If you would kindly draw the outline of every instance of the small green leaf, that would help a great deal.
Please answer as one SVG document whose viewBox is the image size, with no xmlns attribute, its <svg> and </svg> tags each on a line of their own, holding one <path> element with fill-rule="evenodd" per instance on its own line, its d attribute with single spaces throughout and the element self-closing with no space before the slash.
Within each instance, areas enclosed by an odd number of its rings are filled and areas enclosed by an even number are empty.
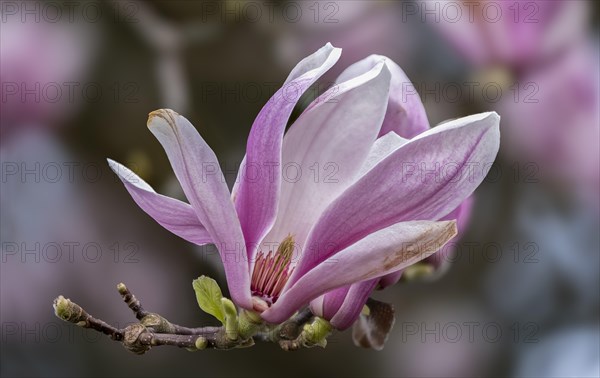
<svg viewBox="0 0 600 378">
<path fill-rule="evenodd" d="M 199 306 L 203 311 L 214 316 L 216 318 L 223 323 L 225 322 L 225 311 L 221 299 L 223 297 L 219 286 L 215 280 L 206 276 L 202 276 L 193 281 L 193 286 Z"/>
<path fill-rule="evenodd" d="M 237 311 L 235 306 L 233 302 L 227 298 L 222 298 L 221 300 L 223 308 L 225 315 L 225 324 L 226 337 L 231 340 L 236 340 L 238 337 L 238 322 Z"/>
</svg>

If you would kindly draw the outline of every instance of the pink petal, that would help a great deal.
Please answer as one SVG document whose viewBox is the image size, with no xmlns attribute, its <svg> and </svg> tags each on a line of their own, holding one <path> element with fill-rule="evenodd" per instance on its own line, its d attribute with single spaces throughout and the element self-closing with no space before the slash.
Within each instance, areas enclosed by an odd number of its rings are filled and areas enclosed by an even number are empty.
<svg viewBox="0 0 600 378">
<path fill-rule="evenodd" d="M 469 222 L 474 201 L 474 195 L 471 195 L 457 207 L 457 208 L 447 215 L 441 218 L 441 220 L 456 220 L 459 232 L 452 242 L 454 243 L 460 240 L 466 231 Z M 456 249 L 448 247 L 427 259 L 426 262 L 433 265 L 435 269 L 447 267 L 450 262 L 453 253 Z M 386 286 L 382 285 L 380 286 L 384 287 Z"/>
<path fill-rule="evenodd" d="M 240 306 L 246 308 L 252 308 L 250 288 L 249 270 L 245 245 L 240 224 L 216 156 L 189 121 L 172 110 L 163 109 L 151 113 L 148 122 L 148 127 L 164 148 L 175 173 L 185 193 L 199 220 L 205 227 L 213 242 L 218 249 L 224 266 L 230 293 L 234 301 Z"/>
<path fill-rule="evenodd" d="M 277 213 L 281 182 L 281 160 L 282 138 L 290 115 L 301 95 L 322 75 L 333 66 L 340 56 L 341 50 L 328 43 L 312 55 L 301 61 L 292 71 L 283 87 L 277 91 L 260 112 L 254 122 L 248 139 L 246 156 L 240 168 L 234 192 L 235 205 L 240 221 L 243 226 L 244 235 L 250 259 L 251 259 L 259 243 L 272 227 Z"/>
<path fill-rule="evenodd" d="M 383 288 L 391 286 L 396 284 L 401 279 L 403 272 L 403 270 L 401 270 L 384 276 L 380 278 L 379 283 L 379 287 Z"/>
<path fill-rule="evenodd" d="M 311 302 L 310 306 L 313 314 L 324 318 L 329 321 L 337 330 L 344 330 L 351 326 L 356 320 L 360 314 L 364 305 L 380 279 L 376 278 L 370 280 L 361 282 L 335 289 L 319 297 Z"/>
<path fill-rule="evenodd" d="M 386 110 L 390 76 L 382 59 L 360 75 L 333 87 L 315 101 L 299 118 L 284 137 L 282 155 L 283 178 L 281 188 L 281 197 L 275 224 L 264 241 L 269 244 L 278 243 L 289 234 L 293 234 L 297 245 L 302 247 L 311 228 L 325 208 L 350 185 L 355 181 L 359 174 L 359 170 L 377 137 Z"/>
<path fill-rule="evenodd" d="M 328 207 L 312 230 L 306 245 L 309 250 L 302 255 L 290 280 L 288 286 L 319 263 L 338 251 L 374 232 L 401 221 L 439 219 L 454 209 L 479 186 L 495 158 L 499 145 L 499 116 L 495 113 L 483 113 L 447 122 L 419 135 L 386 157 L 350 187 Z"/>
<path fill-rule="evenodd" d="M 359 176 L 363 176 L 386 157 L 406 143 L 408 140 L 401 137 L 392 131 L 377 139 L 371 148 L 368 155 L 363 164 L 360 170 Z"/>
<path fill-rule="evenodd" d="M 450 242 L 456 242 L 466 230 L 471 211 L 472 205 L 474 200 L 472 195 L 471 195 L 449 214 L 441 218 L 440 220 L 457 220 L 458 235 Z M 449 256 L 455 249 L 447 245 L 444 249 L 425 259 L 426 262 L 432 264 L 436 269 L 443 268 L 449 261 Z M 398 271 L 380 278 L 379 287 L 382 289 L 395 284 L 399 281 L 402 275 L 403 271 Z"/>
<path fill-rule="evenodd" d="M 338 78 L 338 82 L 345 80 L 349 77 L 355 76 L 355 71 L 363 71 L 365 66 L 372 66 L 374 62 L 382 59 L 386 59 L 386 64 L 391 74 L 391 82 L 388 105 L 386 115 L 380 133 L 380 137 L 392 131 L 405 138 L 411 138 L 429 129 L 429 124 L 424 106 L 417 92 L 415 87 L 401 68 L 389 58 L 378 55 L 372 55 L 356 63 L 350 67 Z"/>
<path fill-rule="evenodd" d="M 376 278 L 370 280 L 351 285 L 346 296 L 344 298 L 342 303 L 330 320 L 331 324 L 338 330 L 344 330 L 350 327 L 356 320 L 360 314 L 371 293 L 377 285 L 379 280 Z M 327 306 L 330 293 L 326 293 L 324 300 L 324 306 Z"/>
<path fill-rule="evenodd" d="M 372 147 L 370 152 L 361 169 L 361 176 L 365 174 L 381 161 L 407 142 L 409 141 L 397 135 L 394 131 L 390 131 L 390 132 L 380 137 Z M 390 282 L 397 283 L 403 272 L 401 269 L 400 271 L 394 272 L 381 278 L 382 282 Z M 353 286 L 370 287 L 372 283 L 368 282 L 351 285 Z M 355 287 L 354 292 L 363 292 Z M 368 294 L 365 300 L 368 298 Z"/>
<path fill-rule="evenodd" d="M 372 146 L 363 164 L 360 169 L 358 176 L 362 176 L 382 160 L 408 141 L 408 140 L 398 136 L 395 132 L 391 131 L 383 136 L 379 137 Z M 400 277 L 403 271 L 397 271 L 385 277 L 397 277 L 396 282 Z M 342 292 L 346 293 L 350 287 L 337 289 L 336 295 L 340 295 Z M 319 307 L 320 312 L 322 315 L 324 310 L 323 305 L 323 298 L 320 298 Z M 336 306 L 329 303 L 328 307 Z M 310 306 L 313 306 L 312 301 Z M 355 285 L 362 285 L 360 283 Z"/>
<path fill-rule="evenodd" d="M 372 291 L 378 286 L 384 288 L 396 284 L 402 276 L 403 270 L 399 270 L 379 278 L 336 289 L 326 294 L 311 302 L 311 308 L 313 308 L 313 303 L 319 303 L 319 306 L 314 308 L 320 313 L 312 312 L 316 315 L 324 317 L 331 321 L 332 325 L 337 329 L 343 330 L 349 327 L 355 322 Z M 464 233 L 465 227 L 469 217 L 474 196 L 470 196 L 456 209 L 449 214 L 443 217 L 442 220 L 456 220 L 459 234 Z M 437 267 L 441 265 L 452 251 L 448 246 L 425 259 Z M 452 240 L 456 240 L 459 236 L 458 235 Z"/>
<path fill-rule="evenodd" d="M 350 289 L 353 285 L 349 286 L 344 286 L 333 290 L 327 293 L 322 296 L 324 298 L 322 308 L 322 312 L 321 316 L 326 319 L 331 320 L 332 318 L 343 304 L 345 299 L 347 296 Z"/>
<path fill-rule="evenodd" d="M 211 238 L 204 226 L 199 221 L 194 210 L 190 205 L 178 200 L 164 196 L 155 192 L 149 185 L 133 172 L 124 166 L 110 159 L 107 159 L 110 167 L 122 181 L 125 187 L 137 204 L 151 217 L 168 230 L 186 240 L 197 245 L 202 245 L 211 243 Z"/>
<path fill-rule="evenodd" d="M 337 288 L 354 283 L 372 279 L 402 269 L 427 257 L 439 249 L 449 240 L 456 235 L 456 225 L 454 221 L 433 222 L 427 221 L 411 221 L 398 223 L 369 235 L 316 266 L 295 283 L 267 310 L 260 315 L 267 321 L 275 324 L 288 318 L 297 310 L 322 294 Z"/>
<path fill-rule="evenodd" d="M 321 317 L 323 317 L 324 310 L 323 305 L 324 299 L 324 295 L 322 295 L 312 300 L 309 305 L 311 312 L 315 315 Z"/>
</svg>

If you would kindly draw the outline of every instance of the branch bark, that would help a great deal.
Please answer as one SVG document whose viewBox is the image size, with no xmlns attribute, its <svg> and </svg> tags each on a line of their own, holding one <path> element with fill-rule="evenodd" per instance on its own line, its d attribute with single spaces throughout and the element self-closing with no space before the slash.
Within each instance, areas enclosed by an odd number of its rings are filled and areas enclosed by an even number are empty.
<svg viewBox="0 0 600 378">
<path fill-rule="evenodd" d="M 123 300 L 132 311 L 139 322 L 129 325 L 121 330 L 87 313 L 80 305 L 62 296 L 55 299 L 54 306 L 56 316 L 63 320 L 85 328 L 93 329 L 108 336 L 113 340 L 120 342 L 128 350 L 136 354 L 143 354 L 155 346 L 173 346 L 193 351 L 207 349 L 229 349 L 253 346 L 255 340 L 270 341 L 278 344 L 283 350 L 294 350 L 303 346 L 308 347 L 315 345 L 305 343 L 304 326 L 315 319 L 309 309 L 303 310 L 279 326 L 256 325 L 254 334 L 239 332 L 235 334 L 228 333 L 224 326 L 218 327 L 211 326 L 207 327 L 191 328 L 178 325 L 170 322 L 159 314 L 149 312 L 144 309 L 141 303 L 127 287 L 121 283 L 117 288 Z"/>
</svg>

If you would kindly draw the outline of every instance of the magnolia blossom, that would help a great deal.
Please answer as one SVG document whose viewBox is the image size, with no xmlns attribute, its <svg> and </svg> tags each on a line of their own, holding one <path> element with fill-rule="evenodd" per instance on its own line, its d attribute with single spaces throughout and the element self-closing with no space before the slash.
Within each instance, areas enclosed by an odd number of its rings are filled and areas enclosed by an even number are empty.
<svg viewBox="0 0 600 378">
<path fill-rule="evenodd" d="M 589 4 L 581 1 L 556 1 L 528 0 L 473 3 L 444 0 L 435 4 L 427 4 L 426 0 L 420 3 L 423 12 L 437 8 L 438 17 L 425 17 L 431 21 L 435 21 L 434 26 L 439 28 L 444 38 L 450 43 L 474 66 L 508 65 L 518 70 L 554 57 L 566 48 L 575 40 L 579 40 L 586 32 L 586 22 L 589 15 Z"/>
<path fill-rule="evenodd" d="M 372 56 L 349 67 L 338 79 L 337 84 L 316 99 L 284 134 L 290 115 L 300 96 L 340 59 L 341 50 L 328 44 L 295 66 L 284 84 L 258 114 L 248 138 L 247 151 L 231 194 L 228 189 L 214 153 L 187 119 L 171 110 L 161 110 L 150 113 L 148 127 L 164 148 L 189 204 L 158 194 L 147 184 L 125 167 L 111 160 L 110 164 L 138 205 L 165 228 L 196 244 L 214 243 L 220 252 L 231 297 L 238 306 L 257 312 L 267 322 L 280 323 L 317 298 L 332 290 L 397 272 L 437 251 L 457 234 L 456 220 L 440 220 L 458 207 L 480 184 L 499 147 L 499 116 L 494 113 L 484 113 L 455 120 L 423 132 L 416 126 L 412 130 L 408 125 L 427 118 L 413 108 L 421 107 L 419 98 L 398 98 L 394 95 L 396 66 L 384 57 Z M 405 139 L 393 131 L 395 123 L 405 123 L 411 139 Z M 289 174 L 289 166 L 302 174 Z"/>
</svg>

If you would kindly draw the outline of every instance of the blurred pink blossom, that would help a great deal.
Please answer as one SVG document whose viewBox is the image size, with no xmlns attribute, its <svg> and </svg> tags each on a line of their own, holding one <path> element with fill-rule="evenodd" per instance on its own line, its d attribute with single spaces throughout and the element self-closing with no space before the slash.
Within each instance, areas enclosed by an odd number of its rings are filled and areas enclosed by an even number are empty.
<svg viewBox="0 0 600 378">
<path fill-rule="evenodd" d="M 278 30 L 277 48 L 283 65 L 288 66 L 320 46 L 326 41 L 330 41 L 335 45 L 344 49 L 345 53 L 340 60 L 340 65 L 347 66 L 374 53 L 386 55 L 402 64 L 407 62 L 418 41 L 418 34 L 417 29 L 404 22 L 400 22 L 401 12 L 400 2 L 362 1 L 330 1 L 317 3 L 308 1 L 295 3 L 302 9 L 298 22 L 283 22 Z M 323 81 L 327 82 L 335 80 L 334 72 L 323 76 Z"/>
<path fill-rule="evenodd" d="M 583 43 L 574 47 L 550 65 L 531 72 L 523 78 L 522 83 L 534 83 L 536 92 L 531 100 L 525 101 L 525 93 L 520 93 L 518 102 L 511 96 L 506 96 L 499 104 L 499 111 L 505 118 L 505 123 L 510 129 L 506 136 L 509 142 L 504 144 L 505 152 L 522 160 L 532 160 L 540 164 L 539 171 L 543 178 L 558 178 L 565 184 L 597 201 L 600 188 L 600 162 L 598 141 L 600 140 L 600 74 L 598 68 L 598 49 Z M 522 87 L 521 92 L 532 92 Z"/>
<path fill-rule="evenodd" d="M 81 95 L 82 82 L 89 70 L 96 52 L 100 35 L 95 24 L 73 21 L 50 22 L 42 18 L 36 22 L 35 18 L 27 18 L 24 23 L 18 14 L 3 17 L 0 39 L 0 79 L 2 86 L 1 134 L 5 135 L 10 130 L 27 125 L 36 125 L 55 126 L 72 114 L 83 101 Z"/>
<path fill-rule="evenodd" d="M 497 17 L 484 16 L 482 12 L 486 5 L 475 6 L 470 20 L 468 16 L 470 12 L 466 3 L 452 2 L 453 6 L 461 6 L 463 16 L 456 22 L 446 17 L 440 17 L 440 22 L 435 24 L 445 39 L 472 65 L 484 73 L 495 70 L 506 72 L 513 81 L 503 88 L 505 93 L 496 109 L 504 118 L 505 137 L 510 141 L 503 144 L 503 152 L 514 159 L 537 162 L 542 179 L 553 182 L 597 205 L 600 186 L 600 171 L 599 160 L 600 88 L 598 66 L 598 51 L 589 40 L 589 3 L 581 1 L 509 1 L 492 3 L 499 12 Z"/>
<path fill-rule="evenodd" d="M 538 1 L 522 0 L 520 1 L 502 1 L 489 3 L 445 1 L 438 2 L 441 16 L 435 24 L 449 43 L 474 66 L 507 65 L 516 68 L 530 65 L 553 56 L 569 46 L 573 40 L 581 39 L 585 35 L 588 12 L 588 3 L 581 1 Z M 447 3 L 460 8 L 460 13 L 451 13 L 447 10 L 442 12 Z M 421 8 L 434 9 L 431 5 L 427 6 L 425 1 Z"/>
</svg>

